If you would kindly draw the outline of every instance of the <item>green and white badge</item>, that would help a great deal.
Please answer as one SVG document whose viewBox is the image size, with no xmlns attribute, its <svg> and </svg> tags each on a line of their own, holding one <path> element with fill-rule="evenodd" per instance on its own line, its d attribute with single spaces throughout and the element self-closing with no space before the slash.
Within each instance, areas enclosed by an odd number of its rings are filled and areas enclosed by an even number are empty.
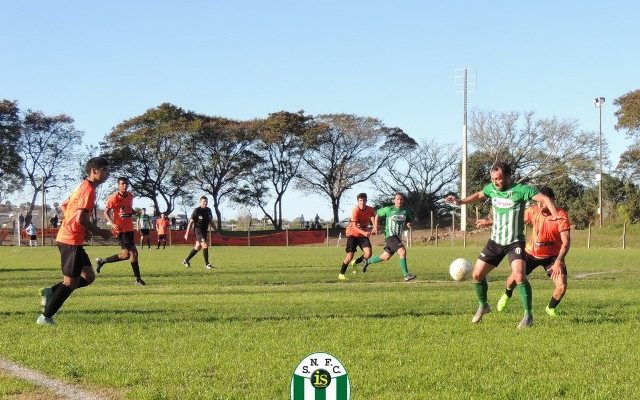
<svg viewBox="0 0 640 400">
<path fill-rule="evenodd" d="M 350 382 L 346 370 L 340 361 L 333 356 L 327 353 L 314 353 L 305 357 L 299 364 L 295 370 L 291 382 L 291 400 L 350 400 Z"/>
</svg>

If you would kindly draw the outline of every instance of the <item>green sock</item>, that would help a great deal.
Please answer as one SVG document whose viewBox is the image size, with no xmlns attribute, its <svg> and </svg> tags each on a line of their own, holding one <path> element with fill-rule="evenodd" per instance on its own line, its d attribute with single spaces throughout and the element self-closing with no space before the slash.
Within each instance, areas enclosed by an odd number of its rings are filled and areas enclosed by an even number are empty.
<svg viewBox="0 0 640 400">
<path fill-rule="evenodd" d="M 380 257 L 381 256 L 372 256 L 368 261 L 369 264 L 377 263 L 382 261 Z"/>
<path fill-rule="evenodd" d="M 403 275 L 404 276 L 405 276 L 409 275 L 406 258 L 400 258 L 400 265 Z"/>
<path fill-rule="evenodd" d="M 524 282 L 517 284 L 522 305 L 524 310 L 526 314 L 531 314 L 532 304 L 532 291 L 530 283 L 526 279 Z"/>
<path fill-rule="evenodd" d="M 487 299 L 488 287 L 488 283 L 485 276 L 485 278 L 481 281 L 479 282 L 475 282 L 475 290 L 478 301 L 481 306 L 488 304 Z"/>
</svg>

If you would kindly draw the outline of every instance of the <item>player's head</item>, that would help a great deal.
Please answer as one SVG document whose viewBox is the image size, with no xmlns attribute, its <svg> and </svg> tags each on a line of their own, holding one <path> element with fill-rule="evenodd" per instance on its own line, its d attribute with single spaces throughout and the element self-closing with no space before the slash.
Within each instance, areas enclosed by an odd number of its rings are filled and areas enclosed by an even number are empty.
<svg viewBox="0 0 640 400">
<path fill-rule="evenodd" d="M 124 177 L 119 177 L 117 180 L 117 187 L 119 192 L 124 194 L 127 190 L 129 185 L 129 181 L 128 178 Z"/>
<path fill-rule="evenodd" d="M 538 188 L 538 192 L 550 198 L 552 200 L 551 201 L 555 202 L 555 195 L 553 191 L 550 187 L 546 186 L 542 186 Z M 538 206 L 541 208 L 545 208 L 545 204 L 542 202 L 538 202 Z"/>
<path fill-rule="evenodd" d="M 359 193 L 357 196 L 357 201 L 358 207 L 362 209 L 366 205 L 367 201 L 367 194 L 365 193 Z"/>
<path fill-rule="evenodd" d="M 88 178 L 91 178 L 92 182 L 96 185 L 103 183 L 108 178 L 109 174 L 109 163 L 107 159 L 103 157 L 93 157 L 86 162 L 85 168 L 85 172 Z"/>
<path fill-rule="evenodd" d="M 394 203 L 394 206 L 399 208 L 402 207 L 402 206 L 404 202 L 404 196 L 402 193 L 398 192 L 396 192 L 393 199 Z"/>
<path fill-rule="evenodd" d="M 491 180 L 494 185 L 497 189 L 502 191 L 508 187 L 511 183 L 511 177 L 512 171 L 510 165 L 504 162 L 496 162 L 491 168 L 490 172 Z"/>
<path fill-rule="evenodd" d="M 142 208 L 141 211 L 142 214 L 146 214 L 146 208 Z"/>
<path fill-rule="evenodd" d="M 199 206 L 203 208 L 207 207 L 208 203 L 208 198 L 206 196 L 202 196 L 199 200 Z"/>
</svg>

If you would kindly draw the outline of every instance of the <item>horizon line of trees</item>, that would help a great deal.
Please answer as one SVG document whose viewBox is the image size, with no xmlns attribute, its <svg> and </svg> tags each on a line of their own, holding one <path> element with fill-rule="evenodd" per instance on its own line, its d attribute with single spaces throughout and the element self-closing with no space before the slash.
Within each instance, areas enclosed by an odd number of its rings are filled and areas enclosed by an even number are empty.
<svg viewBox="0 0 640 400">
<path fill-rule="evenodd" d="M 100 154 L 112 160 L 112 177 L 127 176 L 136 196 L 151 200 L 156 211 L 169 214 L 180 204 L 194 204 L 193 192 L 204 192 L 212 198 L 211 204 L 221 229 L 221 205 L 227 202 L 246 208 L 258 208 L 276 231 L 283 228 L 282 197 L 291 190 L 322 195 L 331 207 L 334 225 L 339 222 L 339 212 L 345 193 L 364 182 L 371 182 L 377 191 L 369 196 L 377 206 L 389 204 L 394 192 L 402 192 L 419 225 L 428 226 L 432 212 L 438 222 L 450 220 L 452 208 L 441 201 L 447 194 L 459 192 L 461 155 L 460 146 L 431 139 L 418 142 L 400 128 L 386 126 L 380 119 L 349 114 L 310 115 L 303 112 L 278 111 L 263 118 L 242 121 L 196 113 L 166 102 L 120 123 L 105 135 L 99 146 L 82 147 L 83 132 L 77 130 L 71 117 L 65 114 L 49 116 L 39 111 L 20 110 L 16 101 L 2 100 L 0 104 L 0 202 L 13 191 L 28 190 L 32 200 L 26 216 L 31 215 L 37 197 L 43 190 L 62 193 L 83 176 L 82 167 L 88 158 Z M 553 187 L 559 204 L 567 209 L 573 223 L 581 228 L 597 218 L 597 185 L 595 178 L 598 148 L 594 132 L 581 131 L 576 119 L 538 118 L 534 112 L 501 112 L 473 110 L 469 127 L 471 152 L 468 159 L 467 192 L 473 194 L 489 182 L 489 169 L 496 160 L 506 161 L 514 168 L 516 181 Z M 623 131 L 632 142 L 611 173 L 603 173 L 603 212 L 606 219 L 635 222 L 640 218 L 640 95 L 639 88 L 616 99 L 613 104 L 618 106 L 616 130 Z M 488 204 L 479 205 L 483 214 L 488 212 Z"/>
</svg>

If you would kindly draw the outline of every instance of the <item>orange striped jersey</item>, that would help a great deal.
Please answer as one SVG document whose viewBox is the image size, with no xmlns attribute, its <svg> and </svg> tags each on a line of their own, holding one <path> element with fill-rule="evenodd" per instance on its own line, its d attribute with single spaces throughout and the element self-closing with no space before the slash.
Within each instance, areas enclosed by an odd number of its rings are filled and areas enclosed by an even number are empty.
<svg viewBox="0 0 640 400">
<path fill-rule="evenodd" d="M 76 215 L 79 210 L 86 210 L 90 215 L 93 211 L 96 198 L 96 194 L 95 187 L 93 183 L 85 179 L 79 186 L 75 188 L 67 200 L 65 200 L 61 206 L 64 216 L 61 226 L 56 237 L 56 241 L 64 244 L 73 245 L 83 245 L 86 234 L 86 229 L 80 224 L 79 215 Z"/>
<path fill-rule="evenodd" d="M 157 234 L 159 235 L 163 235 L 167 234 L 167 228 L 169 227 L 170 223 L 169 219 L 167 218 L 158 218 L 156 221 L 156 226 Z"/>
<path fill-rule="evenodd" d="M 346 235 L 349 236 L 360 237 L 364 237 L 367 235 L 362 234 L 361 230 L 366 232 L 371 220 L 375 215 L 375 211 L 373 207 L 367 206 L 366 205 L 362 210 L 357 206 L 353 209 L 351 217 L 351 222 L 357 223 L 354 227 L 353 223 L 349 224 L 346 230 Z"/>
<path fill-rule="evenodd" d="M 526 252 L 537 258 L 544 258 L 558 255 L 562 245 L 561 232 L 570 230 L 570 222 L 566 212 L 563 208 L 556 207 L 558 214 L 562 219 L 551 221 L 551 215 L 543 213 L 542 209 L 536 205 L 525 210 L 524 219 L 525 223 L 533 226 L 533 232 L 526 246 Z"/>
<path fill-rule="evenodd" d="M 134 196 L 131 192 L 127 192 L 123 195 L 118 192 L 116 192 L 107 199 L 106 206 L 107 209 L 113 210 L 112 218 L 116 225 L 118 232 L 130 232 L 134 230 L 133 223 L 133 216 L 134 212 L 133 207 L 133 200 Z"/>
</svg>

